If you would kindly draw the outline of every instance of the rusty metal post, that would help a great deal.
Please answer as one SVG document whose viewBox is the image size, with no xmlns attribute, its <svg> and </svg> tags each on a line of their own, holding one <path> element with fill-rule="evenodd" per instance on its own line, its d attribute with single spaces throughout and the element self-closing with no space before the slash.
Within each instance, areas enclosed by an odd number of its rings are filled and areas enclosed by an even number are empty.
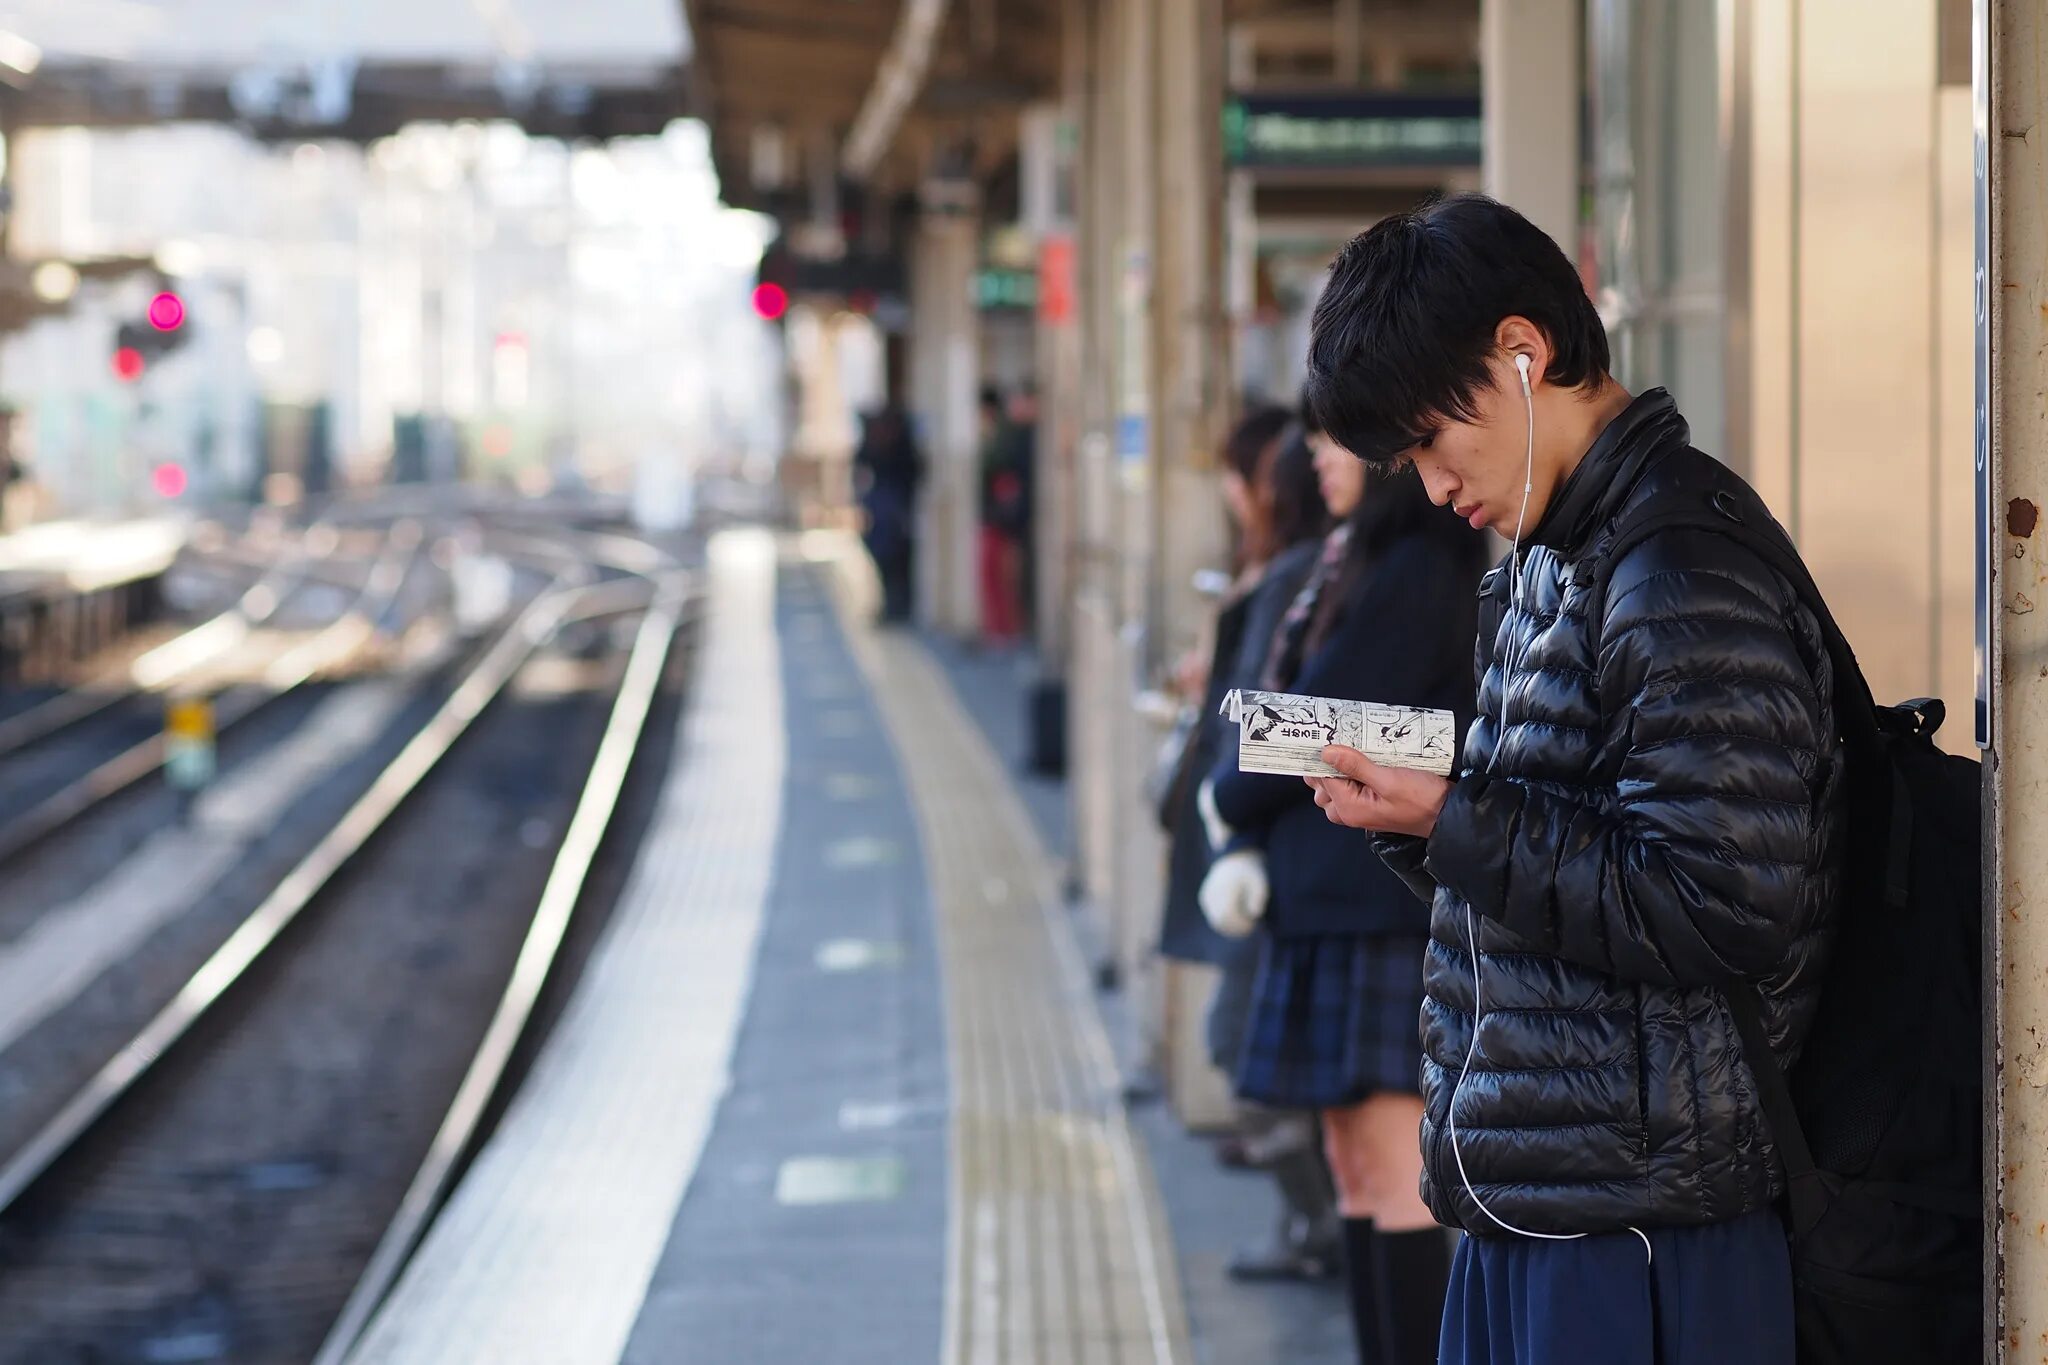
<svg viewBox="0 0 2048 1365">
<path fill-rule="evenodd" d="M 1988 1246 L 2000 1361 L 2048 1361 L 2048 823 L 2042 808 L 2048 789 L 2048 610 L 2048 573 L 2039 510 L 2048 504 L 2048 417 L 2039 398 L 2048 381 L 2048 140 L 2043 128 L 2048 96 L 2039 55 L 2048 32 L 2037 0 L 1979 0 L 1977 6 L 1977 156 L 1989 158 L 1988 195 L 1979 187 L 1979 449 L 1988 451 L 1979 503 L 1980 551 L 1996 551 L 1980 580 L 1980 621 L 1988 630 L 1988 700 L 1986 914 L 1993 926 L 1987 982 L 1994 1046 L 1987 1049 L 1991 1146 L 1988 1176 L 2000 1215 Z"/>
</svg>

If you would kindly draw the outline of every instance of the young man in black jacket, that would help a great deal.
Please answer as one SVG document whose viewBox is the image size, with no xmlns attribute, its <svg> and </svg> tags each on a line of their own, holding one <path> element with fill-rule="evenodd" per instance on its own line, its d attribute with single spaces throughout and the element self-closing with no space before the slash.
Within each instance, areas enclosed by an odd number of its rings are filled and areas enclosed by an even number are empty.
<svg viewBox="0 0 2048 1365">
<path fill-rule="evenodd" d="M 1794 1351 L 1788 1251 L 1775 1203 L 1784 1181 L 1724 990 L 1741 981 L 1759 987 L 1774 1051 L 1789 1066 L 1812 1021 L 1840 884 L 1842 758 L 1820 628 L 1782 577 L 1729 536 L 1672 526 L 1608 561 L 1622 523 L 1700 486 L 1750 497 L 1738 478 L 1691 447 L 1686 424 L 1661 389 L 1633 397 L 1609 375 L 1606 335 L 1571 265 L 1550 238 L 1504 205 L 1468 195 L 1381 222 L 1342 252 L 1313 322 L 1309 400 L 1328 431 L 1367 461 L 1414 463 L 1436 502 L 1515 546 L 1481 591 L 1477 714 L 1455 779 L 1375 766 L 1351 750 L 1329 751 L 1345 778 L 1310 779 L 1329 819 L 1378 832 L 1381 855 L 1433 903 L 1424 1013 L 1424 1196 L 1440 1221 L 1463 1230 L 1444 1318 L 1442 1365 L 1791 1365 Z M 1588 619 L 1596 576 L 1606 583 L 1600 619 Z"/>
</svg>

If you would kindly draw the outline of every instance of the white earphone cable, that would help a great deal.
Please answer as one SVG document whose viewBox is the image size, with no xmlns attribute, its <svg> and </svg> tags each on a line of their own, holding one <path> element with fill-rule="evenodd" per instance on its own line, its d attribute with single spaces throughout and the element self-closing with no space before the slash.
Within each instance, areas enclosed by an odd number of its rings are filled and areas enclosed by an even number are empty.
<svg viewBox="0 0 2048 1365">
<path fill-rule="evenodd" d="M 1475 912 L 1466 904 L 1467 946 L 1471 957 L 1474 986 L 1471 1035 L 1464 1061 L 1452 1092 L 1447 1113 L 1449 1142 L 1462 1184 L 1475 1206 L 1503 1230 L 1527 1238 L 1557 1241 L 1579 1240 L 1590 1236 L 1586 1233 L 1542 1233 L 1521 1228 L 1496 1215 L 1479 1195 L 1466 1170 L 1457 1132 L 1457 1105 L 1475 1059 L 1484 1016 L 1482 971 Z M 1520 546 L 1533 487 L 1534 408 L 1530 376 L 1531 356 L 1519 352 L 1515 357 L 1527 418 L 1525 453 L 1525 485 L 1511 552 L 1511 603 L 1518 614 L 1522 606 L 1522 570 Z M 1510 656 L 1503 661 L 1501 700 L 1504 720 L 1506 698 L 1521 659 L 1510 643 Z M 1647 1235 L 1639 1228 L 1629 1227 L 1645 1244 L 1647 1266 L 1654 1258 L 1654 1249 Z"/>
<path fill-rule="evenodd" d="M 1525 484 L 1511 550 L 1511 601 L 1518 611 L 1521 606 L 1522 581 L 1520 552 L 1520 542 L 1525 530 L 1526 515 L 1533 490 L 1533 430 L 1534 426 L 1533 397 L 1530 374 L 1532 359 L 1527 353 L 1519 353 L 1514 357 L 1527 417 L 1525 448 Z"/>
</svg>

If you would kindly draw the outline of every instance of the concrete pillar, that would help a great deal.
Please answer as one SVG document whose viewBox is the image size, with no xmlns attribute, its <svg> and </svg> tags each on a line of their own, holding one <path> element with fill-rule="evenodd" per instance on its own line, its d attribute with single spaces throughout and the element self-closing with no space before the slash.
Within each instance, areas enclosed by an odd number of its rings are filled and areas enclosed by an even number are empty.
<svg viewBox="0 0 2048 1365">
<path fill-rule="evenodd" d="M 1217 455 L 1232 408 L 1224 286 L 1225 191 L 1221 139 L 1224 46 L 1222 0 L 1158 0 L 1159 67 L 1176 75 L 1157 90 L 1153 318 L 1155 442 L 1151 467 L 1157 472 L 1154 506 L 1155 581 L 1148 606 L 1155 619 L 1155 662 L 1168 665 L 1194 640 L 1209 604 L 1190 587 L 1196 570 L 1224 566 L 1230 544 L 1221 501 Z"/>
<path fill-rule="evenodd" d="M 2048 872 L 2048 821 L 2042 817 L 2048 776 L 2048 546 L 2039 511 L 2048 505 L 2048 417 L 2039 398 L 2048 381 L 2048 145 L 2039 128 L 2048 89 L 2038 57 L 2048 32 L 2037 0 L 1990 0 L 1977 6 L 1978 23 L 1989 23 L 1990 82 L 1980 59 L 1978 80 L 1977 158 L 1990 157 L 1990 196 L 1981 202 L 1976 293 L 1980 331 L 1977 448 L 1989 452 L 1989 482 L 1979 501 L 1979 553 L 1996 555 L 1979 569 L 1980 612 L 1988 606 L 1992 746 L 1986 763 L 1987 839 L 1985 922 L 1990 931 L 1986 988 L 1996 987 L 1987 1057 L 1994 1142 L 1986 1159 L 1999 1213 L 1987 1255 L 2003 1324 L 1996 1359 L 2036 1362 L 2048 1333 L 2048 1082 Z"/>
<path fill-rule="evenodd" d="M 1041 216 L 1029 225 L 1040 234 L 1040 300 L 1036 344 L 1036 372 L 1040 401 L 1034 487 L 1034 601 L 1037 649 L 1047 676 L 1063 675 L 1072 652 L 1073 554 L 1076 543 L 1078 446 L 1085 427 L 1081 245 L 1072 200 L 1085 191 L 1084 168 L 1075 145 L 1088 100 L 1090 33 L 1085 0 L 1061 0 L 1061 66 L 1059 99 L 1033 115 L 1041 122 L 1032 141 L 1043 187 L 1035 197 L 1044 202 Z"/>
<path fill-rule="evenodd" d="M 1102 692 L 1112 720 L 1110 795 L 1116 854 L 1109 900 L 1111 941 L 1122 979 L 1130 986 L 1147 1058 L 1156 1059 L 1155 977 L 1153 955 L 1163 861 L 1162 840 L 1144 801 L 1144 775 L 1157 749 L 1158 722 L 1137 710 L 1138 699 L 1156 670 L 1162 645 L 1152 613 L 1157 593 L 1161 431 L 1160 318 L 1170 307 L 1161 295 L 1158 226 L 1169 210 L 1161 201 L 1160 95 L 1173 81 L 1162 58 L 1161 12 L 1168 0 L 1121 0 L 1120 80 L 1126 97 L 1116 133 L 1121 144 L 1118 229 L 1111 285 L 1116 296 L 1113 417 L 1114 470 L 1111 487 L 1116 564 L 1112 584 L 1116 636 L 1105 652 L 1110 663 Z"/>
<path fill-rule="evenodd" d="M 1082 129 L 1079 243 L 1082 321 L 1082 434 L 1077 447 L 1072 616 L 1073 646 L 1069 677 L 1069 749 L 1077 886 L 1098 909 L 1114 902 L 1118 848 L 1115 717 L 1129 697 L 1116 663 L 1121 621 L 1118 597 L 1117 358 L 1122 348 L 1120 284 L 1126 207 L 1122 193 L 1127 147 L 1123 124 L 1132 101 L 1126 82 L 1127 17 L 1122 0 L 1097 0 L 1089 5 L 1088 66 Z"/>
<path fill-rule="evenodd" d="M 1109 962 L 1129 986 L 1147 1057 L 1176 1081 L 1185 1117 L 1213 1120 L 1219 1103 L 1188 1080 L 1207 984 L 1161 973 L 1157 953 L 1165 845 L 1142 789 L 1163 734 L 1154 683 L 1195 636 L 1202 608 L 1188 585 L 1195 569 L 1220 564 L 1226 545 L 1213 461 L 1230 397 L 1222 300 L 1222 0 L 1100 0 L 1093 8 L 1084 87 L 1079 248 L 1082 268 L 1081 409 L 1074 518 L 1071 696 L 1074 816 L 1081 885 L 1101 912 Z"/>
<path fill-rule="evenodd" d="M 958 635 L 973 635 L 980 626 L 975 570 L 975 544 L 978 527 L 976 394 L 979 369 L 978 328 L 971 290 L 978 254 L 979 214 L 929 202 L 919 221 L 912 259 L 911 404 L 929 466 L 921 508 L 917 590 L 921 613 L 938 629 Z"/>
<path fill-rule="evenodd" d="M 801 524 L 808 527 L 836 524 L 850 502 L 846 471 L 855 433 L 848 431 L 837 323 L 833 315 L 811 304 L 799 303 L 792 308 L 784 327 L 789 346 L 793 386 L 796 393 L 796 419 L 783 476 L 784 486 Z"/>
<path fill-rule="evenodd" d="M 1481 0 L 1481 43 L 1484 191 L 1518 210 L 1552 235 L 1572 258 L 1577 259 L 1580 224 L 1580 136 L 1584 37 L 1579 0 Z"/>
<path fill-rule="evenodd" d="M 1157 0 L 1157 67 L 1170 75 L 1156 90 L 1156 136 L 1153 324 L 1155 420 L 1152 585 L 1148 604 L 1154 668 L 1167 667 L 1195 642 L 1210 606 L 1191 586 L 1196 571 L 1227 566 L 1229 543 L 1216 461 L 1232 405 L 1223 252 L 1225 193 L 1221 123 L 1225 68 L 1225 27 L 1222 0 Z M 1233 1111 L 1228 1088 L 1209 1066 L 1203 1026 L 1214 973 L 1184 964 L 1166 964 L 1152 1001 L 1164 1072 L 1177 1113 L 1198 1127 L 1223 1122 Z M 1164 846 L 1147 839 L 1154 855 L 1136 916 L 1147 961 L 1158 941 Z M 1147 721 L 1144 740 L 1154 752 L 1163 735 Z"/>
</svg>

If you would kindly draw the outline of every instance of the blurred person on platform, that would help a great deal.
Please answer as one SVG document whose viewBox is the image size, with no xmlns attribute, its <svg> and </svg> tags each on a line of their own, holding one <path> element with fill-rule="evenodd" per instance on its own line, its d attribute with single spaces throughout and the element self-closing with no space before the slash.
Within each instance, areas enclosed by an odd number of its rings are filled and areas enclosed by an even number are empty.
<svg viewBox="0 0 2048 1365">
<path fill-rule="evenodd" d="M 1015 584 L 1014 589 L 1020 632 L 1030 633 L 1034 620 L 1036 574 L 1035 539 L 1035 479 L 1038 435 L 1039 401 L 1035 383 L 1027 378 L 1012 389 L 1006 402 L 1007 438 L 1010 444 L 1009 464 L 1019 476 L 1018 492 L 1008 514 L 1014 525 Z"/>
<path fill-rule="evenodd" d="M 1318 1110 L 1343 1220 L 1346 1274 L 1360 1358 L 1369 1365 L 1426 1365 L 1435 1355 L 1450 1253 L 1447 1241 L 1419 1194 L 1422 1055 L 1418 1030 L 1428 911 L 1375 855 L 1369 836 L 1329 823 L 1300 778 L 1240 772 L 1230 745 L 1198 798 L 1219 855 L 1202 883 L 1202 909 L 1221 933 L 1248 934 L 1263 923 L 1262 952 L 1235 1077 L 1240 1097 L 1275 1107 Z M 1316 466 L 1325 500 L 1340 523 L 1322 542 L 1316 564 L 1278 626 L 1259 681 L 1265 689 L 1473 713 L 1474 599 L 1489 553 L 1483 535 L 1438 514 L 1412 470 L 1375 477 L 1350 452 L 1317 432 Z"/>
<path fill-rule="evenodd" d="M 1207 1019 L 1206 1040 L 1212 1063 L 1229 1075 L 1235 1071 L 1261 952 L 1259 936 L 1226 937 L 1208 925 L 1197 898 L 1212 855 L 1197 805 L 1197 786 L 1232 740 L 1229 723 L 1218 714 L 1223 697 L 1231 688 L 1256 686 L 1278 622 L 1313 567 L 1329 521 L 1306 435 L 1285 409 L 1265 404 L 1242 418 L 1225 444 L 1220 491 L 1236 534 L 1232 579 L 1201 642 L 1183 661 L 1175 680 L 1192 719 L 1158 812 L 1169 835 L 1168 884 L 1162 921 L 1162 956 L 1217 966 L 1222 972 Z M 1272 1236 L 1236 1252 L 1228 1269 L 1239 1280 L 1326 1279 L 1341 1266 L 1341 1234 L 1329 1175 L 1319 1150 L 1315 1114 L 1246 1105 L 1236 1131 L 1219 1144 L 1218 1157 L 1227 1165 L 1269 1171 L 1279 1187 L 1282 1207 Z"/>
<path fill-rule="evenodd" d="M 881 620 L 894 624 L 911 619 L 916 541 L 917 497 L 927 465 L 903 410 L 891 402 L 863 418 L 862 435 L 854 457 L 856 493 L 863 513 L 864 542 L 875 563 L 882 588 Z"/>
<path fill-rule="evenodd" d="M 981 390 L 980 404 L 978 576 L 983 643 L 996 648 L 1016 643 L 1024 633 L 1023 601 L 1024 545 L 1029 523 L 1029 492 L 1032 432 L 1017 427 L 1015 400 L 1007 402 L 993 386 Z"/>
</svg>

